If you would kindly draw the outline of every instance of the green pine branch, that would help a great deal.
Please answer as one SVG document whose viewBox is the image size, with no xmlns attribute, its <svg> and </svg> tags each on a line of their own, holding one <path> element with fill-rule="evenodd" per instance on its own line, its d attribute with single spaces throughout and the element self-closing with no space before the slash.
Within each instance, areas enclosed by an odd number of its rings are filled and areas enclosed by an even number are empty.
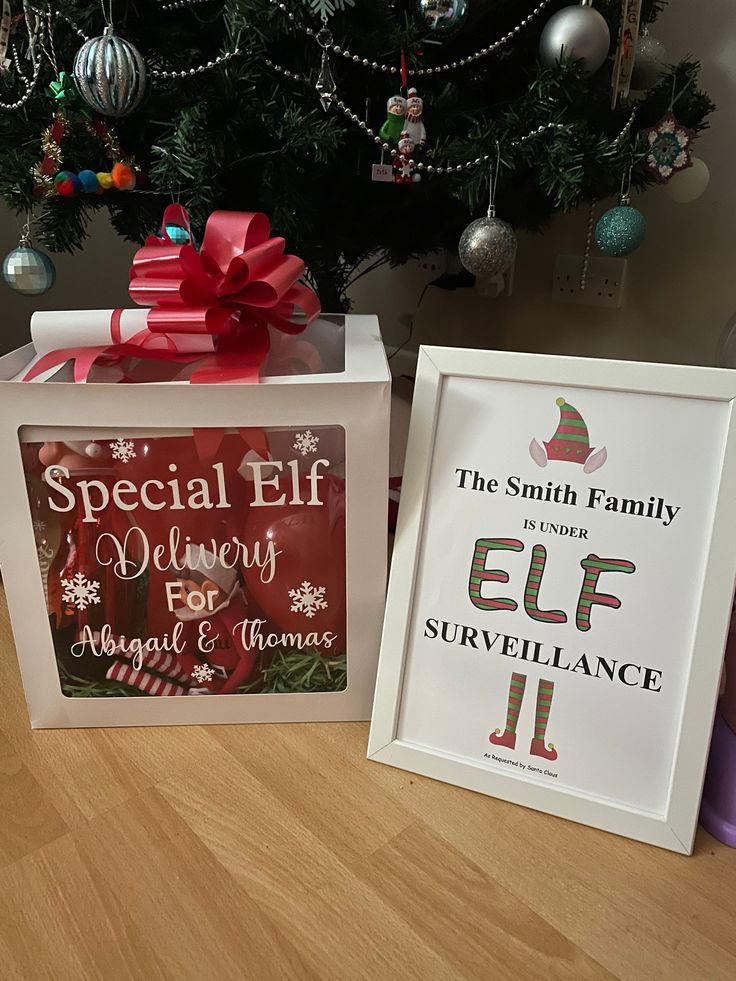
<svg viewBox="0 0 736 981">
<path fill-rule="evenodd" d="M 455 248 L 462 228 L 488 205 L 488 169 L 486 164 L 405 187 L 370 182 L 371 165 L 381 158 L 371 139 L 334 107 L 324 114 L 314 88 L 321 60 L 321 47 L 300 28 L 319 26 L 305 2 L 288 0 L 286 13 L 268 0 L 215 0 L 165 13 L 160 3 L 115 0 L 116 32 L 138 47 L 152 69 L 182 71 L 240 47 L 243 53 L 210 70 L 183 78 L 154 80 L 142 109 L 116 124 L 120 143 L 147 175 L 146 191 L 50 199 L 38 205 L 29 171 L 42 157 L 41 135 L 56 108 L 45 90 L 54 73 L 46 62 L 36 92 L 20 112 L 0 112 L 0 196 L 19 214 L 34 206 L 39 216 L 36 239 L 54 252 L 81 249 L 92 212 L 106 208 L 118 233 L 139 243 L 158 225 L 163 206 L 174 198 L 188 206 L 199 238 L 208 214 L 215 208 L 264 210 L 291 250 L 303 256 L 326 309 L 344 306 L 346 289 L 358 263 L 370 256 L 398 265 L 410 257 L 442 247 Z M 693 59 L 672 67 L 638 105 L 631 143 L 611 151 L 611 142 L 629 117 L 634 101 L 611 111 L 611 62 L 589 79 L 574 66 L 540 67 L 538 41 L 546 19 L 568 1 L 557 0 L 499 51 L 456 71 L 415 79 L 424 101 L 429 140 L 424 163 L 455 166 L 502 148 L 503 164 L 497 199 L 498 213 L 517 227 L 539 230 L 558 212 L 616 195 L 633 146 L 635 188 L 650 183 L 636 133 L 655 123 L 668 108 L 675 86 L 677 119 L 699 134 L 715 108 L 698 84 L 699 66 Z M 501 0 L 473 5 L 467 26 L 440 45 L 430 44 L 413 0 L 362 0 L 335 13 L 328 22 L 336 43 L 370 60 L 396 66 L 403 48 L 413 69 L 456 61 L 506 34 L 534 7 L 531 1 Z M 385 118 L 386 99 L 398 90 L 400 77 L 368 69 L 334 53 L 331 60 L 340 99 L 377 132 Z M 70 130 L 63 144 L 63 166 L 71 171 L 110 169 L 102 147 L 80 119 L 70 115 Z M 97 0 L 66 0 L 62 11 L 88 35 L 101 34 L 103 22 Z M 81 39 L 66 21 L 56 19 L 54 45 L 59 68 L 69 72 Z M 621 0 L 597 0 L 596 7 L 607 18 L 613 40 L 618 36 Z M 0 101 L 12 101 L 23 90 L 14 70 L 0 77 Z M 660 0 L 644 0 L 641 19 L 652 26 L 666 5 Z M 521 136 L 552 121 L 560 126 L 553 132 L 515 146 Z M 288 79 L 266 65 L 267 58 L 302 76 Z M 26 52 L 22 28 L 14 35 L 22 60 Z"/>
</svg>

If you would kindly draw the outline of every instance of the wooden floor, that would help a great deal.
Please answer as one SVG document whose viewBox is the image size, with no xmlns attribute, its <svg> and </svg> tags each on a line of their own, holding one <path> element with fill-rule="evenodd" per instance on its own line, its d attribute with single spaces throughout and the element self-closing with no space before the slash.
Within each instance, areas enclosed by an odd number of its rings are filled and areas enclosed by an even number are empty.
<svg viewBox="0 0 736 981">
<path fill-rule="evenodd" d="M 276 979 L 423 979 L 662 979 L 684 981 L 736 979 L 736 854 L 699 831 L 695 856 L 688 859 L 365 761 L 367 724 L 30 731 L 4 607 L 0 615 L 0 978 L 65 981 Z"/>
</svg>

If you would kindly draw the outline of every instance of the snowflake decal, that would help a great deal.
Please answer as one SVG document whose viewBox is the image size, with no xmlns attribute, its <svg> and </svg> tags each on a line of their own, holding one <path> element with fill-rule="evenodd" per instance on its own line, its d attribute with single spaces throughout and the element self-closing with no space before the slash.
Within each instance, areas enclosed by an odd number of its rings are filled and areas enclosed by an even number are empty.
<svg viewBox="0 0 736 981">
<path fill-rule="evenodd" d="M 41 533 L 46 530 L 46 522 L 41 519 L 35 519 L 33 522 L 33 529 L 35 533 Z"/>
<path fill-rule="evenodd" d="M 191 677 L 198 682 L 208 682 L 212 680 L 214 676 L 214 671 L 210 666 L 203 664 L 199 664 L 194 667 L 191 672 Z"/>
<path fill-rule="evenodd" d="M 88 580 L 82 573 L 78 573 L 70 579 L 62 579 L 61 584 L 64 589 L 62 600 L 71 604 L 81 611 L 93 604 L 98 604 L 102 601 L 98 593 L 100 582 Z"/>
<path fill-rule="evenodd" d="M 328 604 L 324 598 L 325 590 L 324 586 L 315 587 L 308 581 L 303 581 L 298 589 L 289 590 L 289 596 L 293 601 L 290 608 L 291 612 L 304 613 L 306 617 L 310 619 L 315 616 L 316 611 L 328 608 Z"/>
<path fill-rule="evenodd" d="M 302 433 L 296 433 L 293 448 L 305 456 L 311 453 L 315 453 L 321 437 L 315 436 L 309 428 Z"/>
<path fill-rule="evenodd" d="M 131 459 L 136 457 L 136 453 L 134 449 L 134 444 L 131 440 L 126 440 L 119 438 L 113 442 L 109 443 L 110 448 L 112 451 L 112 458 L 127 464 Z"/>
<path fill-rule="evenodd" d="M 691 149 L 695 133 L 680 125 L 672 113 L 668 112 L 656 125 L 644 131 L 647 142 L 647 167 L 657 180 L 663 183 L 668 181 L 675 173 L 692 166 Z"/>
</svg>

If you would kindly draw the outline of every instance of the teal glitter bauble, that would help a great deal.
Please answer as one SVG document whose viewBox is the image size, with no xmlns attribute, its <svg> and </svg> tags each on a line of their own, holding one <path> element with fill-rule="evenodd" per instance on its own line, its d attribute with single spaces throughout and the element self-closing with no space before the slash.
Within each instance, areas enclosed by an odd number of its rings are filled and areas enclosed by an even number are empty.
<svg viewBox="0 0 736 981">
<path fill-rule="evenodd" d="M 190 240 L 189 234 L 185 228 L 174 224 L 167 224 L 165 227 L 166 233 L 173 244 L 188 244 Z"/>
<path fill-rule="evenodd" d="M 631 254 L 643 243 L 646 235 L 646 221 L 643 215 L 635 208 L 630 205 L 624 204 L 607 211 L 598 221 L 595 232 L 596 245 L 601 252 L 610 257 L 622 257 Z"/>
</svg>

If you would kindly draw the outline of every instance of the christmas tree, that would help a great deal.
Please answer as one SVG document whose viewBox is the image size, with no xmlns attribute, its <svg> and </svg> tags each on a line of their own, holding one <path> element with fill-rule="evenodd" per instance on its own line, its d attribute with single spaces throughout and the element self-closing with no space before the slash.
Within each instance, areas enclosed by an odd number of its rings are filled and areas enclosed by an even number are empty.
<svg viewBox="0 0 736 981">
<path fill-rule="evenodd" d="M 617 194 L 630 164 L 636 189 L 655 180 L 641 133 L 673 109 L 679 124 L 697 135 L 714 106 L 697 85 L 698 64 L 659 65 L 662 54 L 640 45 L 642 90 L 620 97 L 612 109 L 612 73 L 617 50 L 628 43 L 621 30 L 622 10 L 639 5 L 617 0 L 596 0 L 594 9 L 606 19 L 610 41 L 575 61 L 590 38 L 573 36 L 550 57 L 549 18 L 570 4 L 562 0 L 242 0 L 67 0 L 59 6 L 36 1 L 10 4 L 9 36 L 0 85 L 0 195 L 18 213 L 35 212 L 35 240 L 52 251 L 81 249 L 91 213 L 105 207 L 118 233 L 138 243 L 157 228 L 165 204 L 178 200 L 190 211 L 196 240 L 212 209 L 261 210 L 270 215 L 274 229 L 307 264 L 309 278 L 327 309 L 344 308 L 351 282 L 368 269 L 445 247 L 455 249 L 468 221 L 486 212 L 490 170 L 500 157 L 496 202 L 498 215 L 516 228 L 540 229 L 558 212 Z M 98 112 L 72 68 L 83 41 L 102 35 L 106 22 L 141 55 L 119 65 L 102 95 L 122 113 L 117 119 Z M 385 163 L 384 176 L 401 175 L 399 141 L 412 116 L 387 114 L 387 100 L 410 95 L 412 86 L 423 100 L 424 146 L 419 123 L 411 126 L 415 144 L 403 181 L 372 180 L 372 165 Z M 663 0 L 641 0 L 639 31 L 647 28 L 665 8 Z M 82 185 L 79 172 L 104 175 Z"/>
</svg>

